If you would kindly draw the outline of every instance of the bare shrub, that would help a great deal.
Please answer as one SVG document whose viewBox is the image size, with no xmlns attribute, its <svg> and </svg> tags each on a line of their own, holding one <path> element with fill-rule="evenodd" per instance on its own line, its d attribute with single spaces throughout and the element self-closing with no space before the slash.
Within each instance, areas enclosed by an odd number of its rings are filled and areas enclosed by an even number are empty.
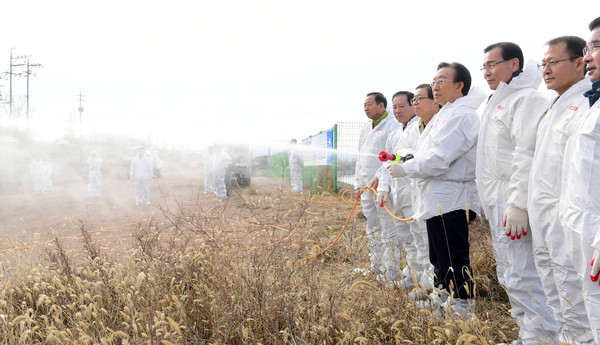
<svg viewBox="0 0 600 345">
<path fill-rule="evenodd" d="M 488 231 L 483 220 L 471 225 L 472 263 L 476 283 L 477 317 L 469 319 L 441 318 L 432 310 L 422 308 L 408 298 L 406 289 L 382 285 L 373 276 L 354 269 L 369 267 L 367 240 L 364 234 L 364 221 L 354 216 L 339 241 L 323 254 L 310 258 L 327 246 L 342 229 L 352 205 L 337 202 L 333 196 L 308 194 L 289 196 L 282 187 L 275 196 L 269 194 L 237 193 L 227 203 L 217 202 L 208 207 L 193 201 L 160 208 L 164 218 L 143 220 L 131 228 L 131 242 L 112 242 L 108 248 L 101 247 L 80 224 L 84 260 L 74 260 L 76 253 L 57 238 L 47 250 L 45 260 L 21 267 L 2 267 L 0 279 L 0 312 L 5 322 L 0 321 L 0 343 L 17 344 L 43 343 L 52 344 L 419 344 L 491 344 L 516 338 L 516 326 L 508 314 L 509 307 L 503 290 L 497 282 Z"/>
</svg>

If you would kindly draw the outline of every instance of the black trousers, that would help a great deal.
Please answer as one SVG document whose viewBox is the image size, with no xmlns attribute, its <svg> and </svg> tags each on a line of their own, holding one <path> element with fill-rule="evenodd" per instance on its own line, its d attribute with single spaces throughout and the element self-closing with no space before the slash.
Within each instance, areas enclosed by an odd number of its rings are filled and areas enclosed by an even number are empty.
<svg viewBox="0 0 600 345">
<path fill-rule="evenodd" d="M 468 223 L 473 220 L 476 216 L 474 212 L 469 210 L 469 215 L 468 220 L 466 210 L 456 210 L 442 215 L 427 219 L 426 222 L 429 245 L 429 253 L 430 261 L 434 268 L 435 275 L 434 282 L 437 287 L 441 286 L 456 298 L 473 298 L 473 278 L 469 254 Z"/>
</svg>

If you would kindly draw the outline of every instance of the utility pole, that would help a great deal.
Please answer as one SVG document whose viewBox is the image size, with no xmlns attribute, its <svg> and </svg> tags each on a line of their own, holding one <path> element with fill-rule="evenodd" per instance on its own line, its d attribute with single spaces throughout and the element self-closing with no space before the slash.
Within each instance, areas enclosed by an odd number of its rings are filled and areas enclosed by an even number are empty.
<svg viewBox="0 0 600 345">
<path fill-rule="evenodd" d="M 14 57 L 12 53 L 14 49 L 14 48 L 15 47 L 11 48 L 10 57 L 10 65 L 9 63 L 10 68 L 8 73 L 9 75 L 9 112 L 11 119 L 12 117 L 13 104 L 12 91 L 12 80 L 13 74 L 21 75 L 18 73 L 13 72 L 13 67 L 24 66 L 26 65 L 22 63 L 15 63 L 15 60 L 20 60 L 25 58 L 26 56 L 23 55 Z"/>
<path fill-rule="evenodd" d="M 79 91 L 79 95 L 75 95 L 75 97 L 78 97 L 79 105 L 78 110 L 79 114 L 80 130 L 80 137 L 81 139 L 82 123 L 82 114 L 84 110 L 82 103 L 84 100 L 85 95 L 81 93 L 81 88 Z"/>
<path fill-rule="evenodd" d="M 27 56 L 27 62 L 26 64 L 27 68 L 26 72 L 27 78 L 27 85 L 26 106 L 27 120 L 29 120 L 29 77 L 32 73 L 31 68 L 36 67 L 43 67 L 42 65 L 38 63 L 30 64 L 29 59 L 30 56 Z M 36 74 L 32 75 L 35 76 L 35 75 Z"/>
</svg>

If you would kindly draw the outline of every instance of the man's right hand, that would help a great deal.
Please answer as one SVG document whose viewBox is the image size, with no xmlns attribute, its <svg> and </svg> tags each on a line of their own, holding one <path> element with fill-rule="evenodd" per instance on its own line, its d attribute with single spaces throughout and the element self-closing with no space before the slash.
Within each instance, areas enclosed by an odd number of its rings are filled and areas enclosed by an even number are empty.
<svg viewBox="0 0 600 345">
<path fill-rule="evenodd" d="M 356 200 L 360 199 L 362 193 L 360 188 L 358 189 L 356 189 L 354 193 L 355 199 Z"/>
<path fill-rule="evenodd" d="M 370 187 L 376 190 L 378 187 L 379 182 L 379 178 L 377 177 L 375 177 L 372 182 L 371 181 Z"/>
</svg>

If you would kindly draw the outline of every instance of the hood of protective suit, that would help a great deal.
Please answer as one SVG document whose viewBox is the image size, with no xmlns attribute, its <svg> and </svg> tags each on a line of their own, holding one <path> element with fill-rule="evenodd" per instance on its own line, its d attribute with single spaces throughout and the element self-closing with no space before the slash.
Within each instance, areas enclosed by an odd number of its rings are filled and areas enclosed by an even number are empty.
<svg viewBox="0 0 600 345">
<path fill-rule="evenodd" d="M 512 87 L 520 89 L 523 88 L 530 88 L 537 89 L 540 84 L 542 80 L 542 73 L 537 66 L 536 62 L 532 60 L 528 60 L 522 73 L 512 79 L 508 85 Z M 501 82 L 500 85 L 501 85 L 506 83 Z"/>
<path fill-rule="evenodd" d="M 487 97 L 483 90 L 477 87 L 473 87 L 466 96 L 456 99 L 452 104 L 456 106 L 465 106 L 470 107 L 476 110 Z"/>
</svg>

